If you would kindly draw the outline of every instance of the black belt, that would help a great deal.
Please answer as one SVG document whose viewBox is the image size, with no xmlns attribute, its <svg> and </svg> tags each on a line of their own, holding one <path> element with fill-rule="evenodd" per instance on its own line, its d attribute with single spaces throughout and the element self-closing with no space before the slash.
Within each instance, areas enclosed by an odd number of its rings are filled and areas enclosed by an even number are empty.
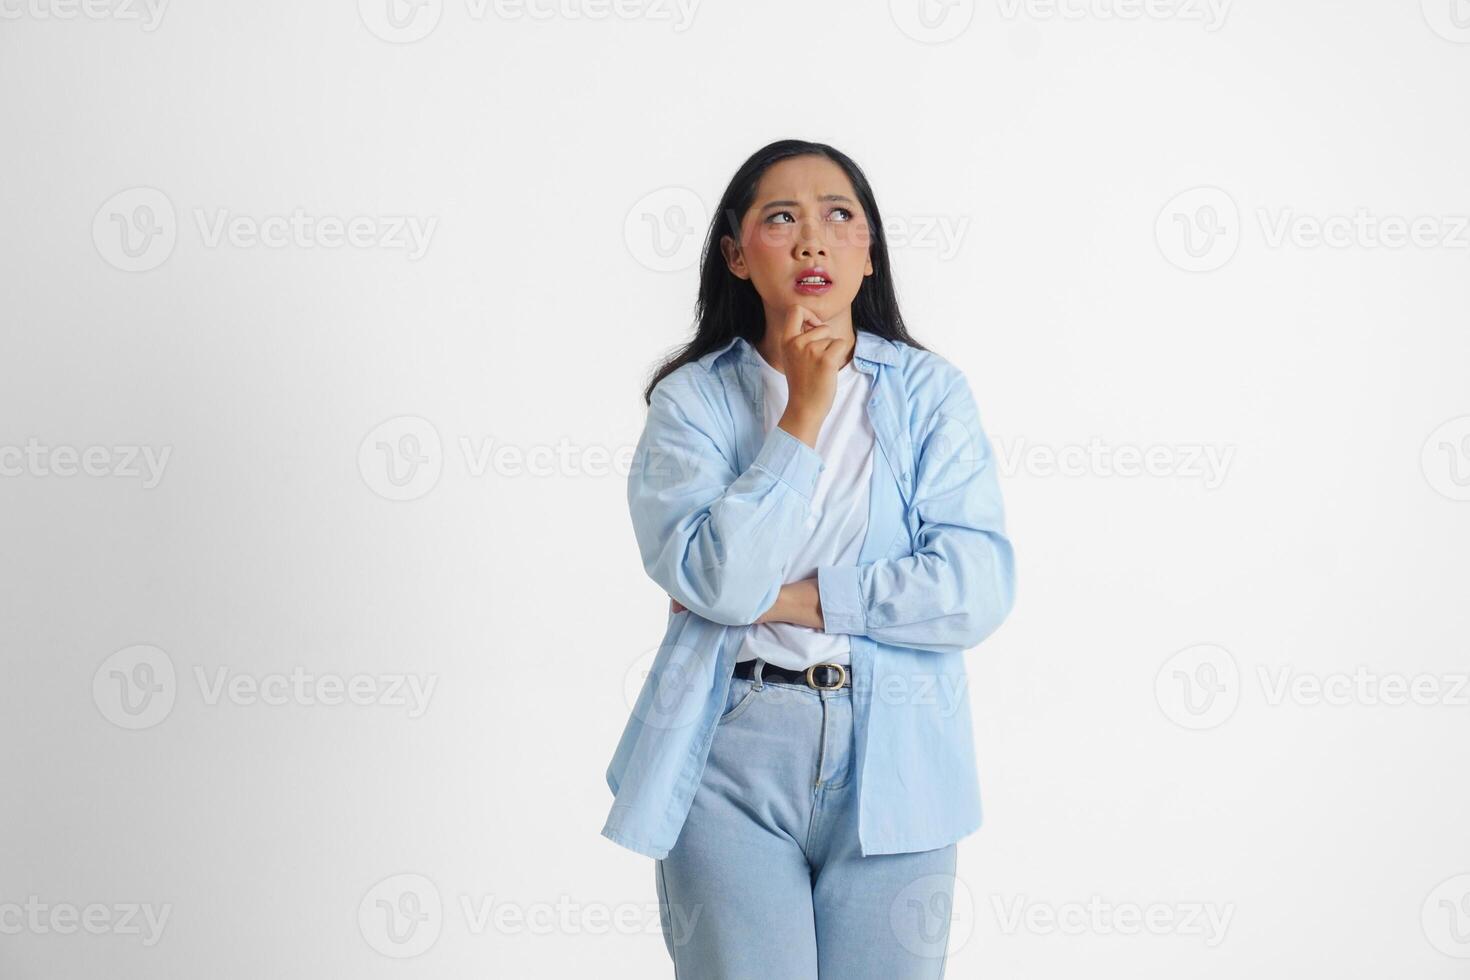
<svg viewBox="0 0 1470 980">
<path fill-rule="evenodd" d="M 801 670 L 792 670 L 769 663 L 764 663 L 761 675 L 763 680 L 772 680 L 805 685 L 814 689 L 835 689 L 852 686 L 847 664 L 820 663 Z M 756 658 L 738 661 L 731 676 L 748 679 L 753 679 Z"/>
</svg>

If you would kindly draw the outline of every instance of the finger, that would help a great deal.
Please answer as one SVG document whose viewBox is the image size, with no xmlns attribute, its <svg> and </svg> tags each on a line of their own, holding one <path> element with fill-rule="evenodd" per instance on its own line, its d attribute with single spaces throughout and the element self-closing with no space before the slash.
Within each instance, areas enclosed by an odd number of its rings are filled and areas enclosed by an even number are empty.
<svg viewBox="0 0 1470 980">
<path fill-rule="evenodd" d="M 829 343 L 817 356 L 826 364 L 830 366 L 840 366 L 846 359 L 854 344 L 845 338 L 841 338 Z"/>
<path fill-rule="evenodd" d="M 800 304 L 793 304 L 788 310 L 782 334 L 783 343 L 788 341 L 797 336 L 801 335 L 806 326 L 807 322 L 816 319 L 809 309 Z"/>
<path fill-rule="evenodd" d="M 821 324 L 788 340 L 787 350 L 794 353 L 801 352 L 819 342 L 829 342 L 839 338 L 835 328 L 828 324 Z"/>
<path fill-rule="evenodd" d="M 816 366 L 823 364 L 823 355 L 833 346 L 840 344 L 840 338 L 824 337 L 814 338 L 808 343 L 797 348 L 791 355 L 793 360 L 799 360 L 809 365 Z"/>
</svg>

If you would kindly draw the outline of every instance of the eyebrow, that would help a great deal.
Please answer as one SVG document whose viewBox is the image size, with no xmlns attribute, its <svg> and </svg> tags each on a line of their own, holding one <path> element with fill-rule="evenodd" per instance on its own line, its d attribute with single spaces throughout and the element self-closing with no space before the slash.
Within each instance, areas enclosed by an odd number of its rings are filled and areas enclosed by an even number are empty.
<svg viewBox="0 0 1470 980">
<path fill-rule="evenodd" d="M 769 202 L 761 207 L 760 210 L 764 211 L 773 207 L 800 207 L 800 202 L 793 200 L 779 200 Z M 828 194 L 818 197 L 818 202 L 827 201 L 841 201 L 850 204 L 856 203 L 844 195 L 838 194 Z"/>
</svg>

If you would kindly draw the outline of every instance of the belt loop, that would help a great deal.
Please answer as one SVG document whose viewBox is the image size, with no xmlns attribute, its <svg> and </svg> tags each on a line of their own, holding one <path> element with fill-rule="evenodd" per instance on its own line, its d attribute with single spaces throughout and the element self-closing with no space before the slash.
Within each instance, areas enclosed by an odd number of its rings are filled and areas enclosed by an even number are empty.
<svg viewBox="0 0 1470 980">
<path fill-rule="evenodd" d="M 765 663 L 762 658 L 756 657 L 752 670 L 753 689 L 759 691 L 763 689 L 762 671 Z"/>
</svg>

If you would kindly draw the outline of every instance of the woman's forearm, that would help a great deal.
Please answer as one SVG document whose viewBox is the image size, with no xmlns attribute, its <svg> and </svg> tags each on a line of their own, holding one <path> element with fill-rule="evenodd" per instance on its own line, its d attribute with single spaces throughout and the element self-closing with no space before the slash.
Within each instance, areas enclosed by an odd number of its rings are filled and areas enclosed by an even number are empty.
<svg viewBox="0 0 1470 980">
<path fill-rule="evenodd" d="M 771 607 L 755 620 L 756 623 L 785 622 L 822 630 L 825 626 L 820 601 L 817 577 L 807 579 L 783 585 Z M 671 610 L 676 613 L 685 611 L 685 607 L 671 597 Z"/>
<path fill-rule="evenodd" d="M 756 622 L 785 622 L 822 630 L 824 624 L 819 595 L 817 577 L 812 577 L 783 585 L 773 606 L 759 618 Z"/>
</svg>

